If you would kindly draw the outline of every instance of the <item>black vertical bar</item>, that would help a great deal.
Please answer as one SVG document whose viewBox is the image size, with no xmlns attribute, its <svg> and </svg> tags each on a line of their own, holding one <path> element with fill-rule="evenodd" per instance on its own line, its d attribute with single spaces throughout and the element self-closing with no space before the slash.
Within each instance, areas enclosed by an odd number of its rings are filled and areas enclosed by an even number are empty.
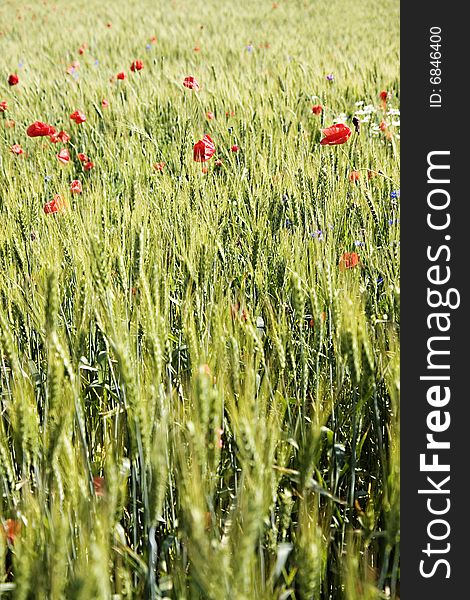
<svg viewBox="0 0 470 600">
<path fill-rule="evenodd" d="M 468 490 L 469 470 L 467 466 L 470 435 L 468 416 L 470 401 L 468 346 L 469 321 L 468 312 L 468 243 L 470 236 L 467 216 L 470 200 L 465 183 L 470 170 L 467 146 L 467 119 L 468 71 L 465 66 L 468 51 L 463 3 L 430 1 L 420 4 L 405 1 L 401 5 L 401 175 L 401 264 L 402 268 L 401 399 L 401 598 L 450 599 L 470 598 L 466 545 L 469 533 L 468 508 L 470 494 Z"/>
</svg>

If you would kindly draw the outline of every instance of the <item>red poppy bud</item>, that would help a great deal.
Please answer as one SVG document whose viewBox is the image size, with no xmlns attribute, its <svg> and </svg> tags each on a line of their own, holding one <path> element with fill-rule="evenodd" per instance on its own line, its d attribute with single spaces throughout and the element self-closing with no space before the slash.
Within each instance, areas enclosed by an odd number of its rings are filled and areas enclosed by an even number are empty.
<svg viewBox="0 0 470 600">
<path fill-rule="evenodd" d="M 232 145 L 231 150 L 231 152 L 235 152 L 234 153 L 238 152 L 239 148 L 239 146 L 237 145 Z"/>
<path fill-rule="evenodd" d="M 90 161 L 86 162 L 85 162 L 83 166 L 84 170 L 87 171 L 91 170 L 94 166 L 94 163 Z"/>
<path fill-rule="evenodd" d="M 6 101 L 1 101 L 0 104 L 0 113 L 3 113 L 8 110 L 8 105 Z"/>
<path fill-rule="evenodd" d="M 388 98 L 388 92 L 386 91 L 381 91 L 379 95 L 379 96 L 382 101 L 386 101 Z"/>
<path fill-rule="evenodd" d="M 323 109 L 321 105 L 314 105 L 316 106 L 312 106 L 311 110 L 313 114 L 318 115 L 320 115 L 321 114 Z"/>
<path fill-rule="evenodd" d="M 116 76 L 118 80 L 124 80 L 126 76 L 124 72 L 121 72 L 116 75 L 118 76 Z"/>
<path fill-rule="evenodd" d="M 19 82 L 19 78 L 17 74 L 10 74 L 9 78 L 8 79 L 8 84 L 11 86 L 17 85 Z"/>
</svg>

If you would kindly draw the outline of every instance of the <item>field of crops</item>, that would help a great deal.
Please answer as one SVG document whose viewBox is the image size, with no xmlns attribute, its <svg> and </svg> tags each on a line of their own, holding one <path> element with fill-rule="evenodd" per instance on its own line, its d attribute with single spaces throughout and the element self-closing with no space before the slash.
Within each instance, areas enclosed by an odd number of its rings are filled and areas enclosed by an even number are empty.
<svg viewBox="0 0 470 600">
<path fill-rule="evenodd" d="M 399 597 L 399 0 L 288 0 L 251 2 L 243 0 L 40 1 L 2 0 L 0 14 L 0 598 L 24 600 L 156 598 L 230 600 L 370 600 Z"/>
</svg>

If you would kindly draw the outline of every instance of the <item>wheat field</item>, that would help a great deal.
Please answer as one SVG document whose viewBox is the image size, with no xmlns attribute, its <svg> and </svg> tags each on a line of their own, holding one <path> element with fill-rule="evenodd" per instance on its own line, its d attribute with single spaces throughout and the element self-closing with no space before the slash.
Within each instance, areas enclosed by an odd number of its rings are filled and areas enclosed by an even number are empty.
<svg viewBox="0 0 470 600">
<path fill-rule="evenodd" d="M 399 4 L 397 0 L 188 1 L 32 1 L 4 0 L 0 7 L 0 485 L 0 597 L 18 599 L 115 600 L 129 598 L 194 600 L 367 600 L 399 597 Z M 344 122 L 352 132 L 342 144 L 320 144 L 322 129 Z M 194 159 L 194 146 L 206 134 L 213 140 L 215 154 L 204 163 Z M 36 120 L 66 134 L 30 136 L 26 131 Z"/>
</svg>

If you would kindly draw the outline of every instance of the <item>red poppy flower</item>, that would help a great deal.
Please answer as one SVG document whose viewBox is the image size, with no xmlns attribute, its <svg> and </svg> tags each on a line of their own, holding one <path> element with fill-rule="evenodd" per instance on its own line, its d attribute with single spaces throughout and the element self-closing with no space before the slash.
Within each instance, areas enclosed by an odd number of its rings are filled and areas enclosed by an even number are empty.
<svg viewBox="0 0 470 600">
<path fill-rule="evenodd" d="M 124 72 L 121 72 L 116 75 L 118 76 L 116 76 L 118 80 L 124 80 L 126 76 Z"/>
<path fill-rule="evenodd" d="M 193 49 L 194 52 L 198 52 L 200 51 L 200 47 L 199 46 L 195 46 Z"/>
<path fill-rule="evenodd" d="M 380 125 L 379 126 L 380 130 L 383 132 L 385 132 L 387 129 L 387 123 L 385 121 L 381 121 Z"/>
<path fill-rule="evenodd" d="M 234 111 L 226 111 L 226 113 L 225 113 L 227 118 L 232 117 L 236 116 L 235 115 Z"/>
<path fill-rule="evenodd" d="M 29 137 L 52 136 L 56 131 L 54 127 L 39 121 L 36 121 L 27 128 L 26 132 Z"/>
<path fill-rule="evenodd" d="M 43 207 L 45 214 L 49 214 L 56 213 L 62 211 L 65 207 L 65 203 L 61 195 L 56 194 L 52 200 L 46 203 Z"/>
<path fill-rule="evenodd" d="M 24 154 L 24 150 L 22 148 L 19 144 L 15 144 L 10 147 L 10 151 L 14 154 L 19 155 Z"/>
<path fill-rule="evenodd" d="M 8 105 L 6 101 L 1 101 L 0 104 L 0 112 L 3 113 L 8 110 Z"/>
<path fill-rule="evenodd" d="M 10 74 L 9 78 L 8 79 L 8 84 L 11 86 L 17 85 L 19 82 L 19 78 L 17 74 Z"/>
<path fill-rule="evenodd" d="M 132 72 L 139 71 L 143 69 L 143 64 L 142 60 L 136 60 L 132 62 L 130 69 Z"/>
<path fill-rule="evenodd" d="M 232 145 L 231 148 L 231 152 L 235 152 L 234 153 L 238 152 L 239 148 L 239 146 L 237 145 Z"/>
<path fill-rule="evenodd" d="M 59 141 L 63 143 L 66 143 L 71 139 L 69 134 L 62 130 L 60 132 L 52 134 L 50 137 L 50 141 L 53 143 L 58 143 Z"/>
<path fill-rule="evenodd" d="M 78 155 L 78 159 L 82 162 L 88 162 L 89 160 L 88 156 L 87 155 L 83 153 L 79 153 Z"/>
<path fill-rule="evenodd" d="M 193 156 L 195 162 L 205 162 L 209 160 L 213 156 L 215 152 L 215 146 L 210 136 L 208 135 L 204 135 L 203 139 L 198 141 L 194 146 Z"/>
<path fill-rule="evenodd" d="M 82 55 L 83 55 L 85 51 L 85 47 L 84 46 L 80 46 L 78 50 L 79 54 Z"/>
<path fill-rule="evenodd" d="M 24 150 L 22 148 L 19 144 L 15 144 L 10 147 L 10 151 L 14 154 L 19 155 L 24 154 Z"/>
<path fill-rule="evenodd" d="M 207 119 L 209 120 L 213 120 L 215 117 L 214 113 L 210 111 L 209 110 L 206 114 Z"/>
<path fill-rule="evenodd" d="M 96 496 L 100 497 L 104 496 L 106 491 L 105 486 L 105 481 L 104 477 L 97 476 L 93 476 L 93 483 L 94 489 Z"/>
<path fill-rule="evenodd" d="M 349 176 L 349 180 L 352 182 L 358 182 L 362 174 L 358 171 L 355 170 L 351 172 Z"/>
<path fill-rule="evenodd" d="M 351 134 L 351 129 L 343 123 L 339 123 L 322 130 L 321 131 L 325 137 L 321 140 L 320 145 L 336 145 L 345 143 L 349 138 Z"/>
<path fill-rule="evenodd" d="M 86 117 L 83 112 L 76 110 L 70 115 L 70 119 L 74 121 L 76 122 L 74 123 L 80 124 L 86 121 Z"/>
<path fill-rule="evenodd" d="M 57 155 L 58 160 L 63 164 L 68 164 L 68 163 L 70 160 L 70 156 L 69 151 L 65 148 L 64 148 L 60 150 L 60 151 Z"/>
<path fill-rule="evenodd" d="M 316 115 L 320 115 L 321 114 L 323 109 L 322 106 L 323 105 L 313 105 L 311 109 L 312 113 Z"/>
<path fill-rule="evenodd" d="M 88 161 L 84 163 L 83 167 L 85 171 L 89 171 L 90 170 L 94 167 L 94 163 L 90 161 Z"/>
<path fill-rule="evenodd" d="M 82 185 L 80 181 L 78 180 L 74 180 L 71 182 L 70 189 L 71 193 L 75 194 L 78 193 L 82 193 Z"/>
<path fill-rule="evenodd" d="M 104 98 L 101 102 L 102 107 L 105 108 L 109 107 L 109 101 L 105 99 Z"/>
<path fill-rule="evenodd" d="M 164 162 L 159 162 L 155 164 L 154 165 L 154 169 L 157 171 L 162 172 L 164 168 L 165 164 Z"/>
<path fill-rule="evenodd" d="M 17 536 L 20 534 L 21 528 L 21 522 L 17 520 L 13 519 L 6 519 L 3 525 L 3 532 L 9 544 L 13 545 Z"/>
<path fill-rule="evenodd" d="M 199 84 L 193 76 L 189 76 L 184 79 L 183 84 L 186 88 L 193 90 L 197 92 L 200 88 Z"/>
<path fill-rule="evenodd" d="M 356 267 L 359 263 L 359 255 L 355 252 L 346 252 L 339 258 L 339 267 L 342 271 Z"/>
</svg>

